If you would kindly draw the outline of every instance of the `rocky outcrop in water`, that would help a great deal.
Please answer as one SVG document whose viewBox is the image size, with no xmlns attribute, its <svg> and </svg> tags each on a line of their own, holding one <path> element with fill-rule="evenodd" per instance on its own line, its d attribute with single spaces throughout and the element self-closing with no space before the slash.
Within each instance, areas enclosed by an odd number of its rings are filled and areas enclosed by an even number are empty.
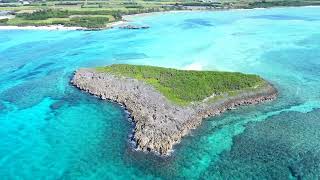
<svg viewBox="0 0 320 180">
<path fill-rule="evenodd" d="M 244 92 L 232 97 L 228 97 L 217 100 L 212 103 L 206 102 L 198 103 L 183 107 L 173 104 L 167 100 L 164 96 L 151 86 L 141 81 L 135 79 L 117 76 L 107 73 L 101 73 L 91 69 L 81 69 L 76 71 L 71 83 L 80 89 L 104 99 L 112 100 L 121 104 L 129 111 L 135 124 L 133 139 L 136 143 L 138 149 L 145 151 L 150 151 L 158 153 L 162 155 L 168 155 L 173 148 L 174 144 L 179 143 L 182 137 L 188 134 L 190 130 L 195 128 L 200 125 L 201 121 L 205 118 L 223 113 L 225 111 L 241 105 L 257 104 L 258 103 L 275 99 L 277 95 L 277 91 L 273 86 L 269 84 L 264 88 L 255 92 Z"/>
<path fill-rule="evenodd" d="M 147 29 L 151 27 L 147 26 L 144 26 L 130 25 L 124 25 L 126 26 L 121 26 L 118 28 L 123 29 L 135 29 L 133 30 L 140 29 Z"/>
</svg>

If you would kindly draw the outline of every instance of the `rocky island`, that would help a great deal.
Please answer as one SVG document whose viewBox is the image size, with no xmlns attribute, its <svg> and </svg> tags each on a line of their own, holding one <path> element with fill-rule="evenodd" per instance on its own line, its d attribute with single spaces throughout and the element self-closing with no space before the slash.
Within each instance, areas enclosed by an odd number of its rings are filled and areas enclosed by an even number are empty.
<svg viewBox="0 0 320 180">
<path fill-rule="evenodd" d="M 135 124 L 134 133 L 131 139 L 136 143 L 137 149 L 158 153 L 161 155 L 168 155 L 173 148 L 174 144 L 179 143 L 182 137 L 188 134 L 189 131 L 199 126 L 202 120 L 207 117 L 217 115 L 241 105 L 255 104 L 275 99 L 277 95 L 277 90 L 268 82 L 256 75 L 231 72 L 205 71 L 191 71 L 149 66 L 130 65 L 122 64 L 116 64 L 110 66 L 77 70 L 71 82 L 80 89 L 104 99 L 111 100 L 121 104 L 128 110 Z"/>
</svg>

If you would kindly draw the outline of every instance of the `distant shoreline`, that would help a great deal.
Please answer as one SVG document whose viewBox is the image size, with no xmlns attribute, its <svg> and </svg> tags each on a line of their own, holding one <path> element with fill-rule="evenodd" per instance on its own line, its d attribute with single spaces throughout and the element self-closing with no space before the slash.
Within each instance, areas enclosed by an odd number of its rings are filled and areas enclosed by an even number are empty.
<svg viewBox="0 0 320 180">
<path fill-rule="evenodd" d="M 104 28 L 100 28 L 94 29 L 96 28 L 76 27 L 59 25 L 37 26 L 22 26 L 0 25 L 0 31 L 3 30 L 62 30 L 73 31 L 77 30 L 84 31 L 96 31 L 110 29 L 121 26 L 121 25 L 125 25 L 129 22 L 134 20 L 134 18 L 141 17 L 150 16 L 160 14 L 178 13 L 191 12 L 210 12 L 223 11 L 227 11 L 238 10 L 243 11 L 271 9 L 280 8 L 307 8 L 319 8 L 320 6 L 316 5 L 312 6 L 313 5 L 309 6 L 279 6 L 263 8 L 251 8 L 247 9 L 241 8 L 219 9 L 200 9 L 180 10 L 164 11 L 156 12 L 142 13 L 138 14 L 124 15 L 122 16 L 122 20 L 109 23 Z"/>
<path fill-rule="evenodd" d="M 68 27 L 60 25 L 52 25 L 48 26 L 0 26 L 0 30 L 85 30 L 85 28 L 79 27 Z"/>
<path fill-rule="evenodd" d="M 95 30 L 95 29 L 86 28 L 84 27 L 71 27 L 60 25 L 50 25 L 46 26 L 0 26 L 0 30 L 72 30 L 70 31 L 79 30 Z M 122 25 L 126 23 L 126 21 L 122 20 L 123 21 L 118 21 L 107 24 L 107 26 L 102 30 L 116 27 Z M 102 29 L 98 29 L 96 30 L 101 30 Z"/>
<path fill-rule="evenodd" d="M 136 17 L 142 17 L 155 15 L 160 14 L 178 13 L 199 12 L 210 12 L 229 11 L 242 11 L 261 10 L 274 9 L 293 8 L 320 8 L 320 6 L 316 5 L 312 6 L 279 6 L 263 8 L 249 8 L 247 9 L 243 8 L 239 8 L 221 9 L 212 9 L 204 10 L 206 9 L 198 10 L 173 10 L 169 11 L 153 12 L 136 14 L 128 15 L 123 15 L 123 19 L 126 21 L 129 21 Z"/>
</svg>

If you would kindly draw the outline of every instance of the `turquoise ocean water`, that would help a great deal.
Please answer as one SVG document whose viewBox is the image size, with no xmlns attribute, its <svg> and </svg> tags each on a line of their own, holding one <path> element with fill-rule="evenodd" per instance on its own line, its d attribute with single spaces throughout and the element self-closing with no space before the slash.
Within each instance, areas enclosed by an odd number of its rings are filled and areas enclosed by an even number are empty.
<svg viewBox="0 0 320 180">
<path fill-rule="evenodd" d="M 319 179 L 320 175 L 320 14 L 320 7 L 303 7 L 301 8 L 283 8 L 248 10 L 238 10 L 215 12 L 186 12 L 159 14 L 134 18 L 132 24 L 149 25 L 151 29 L 139 30 L 125 30 L 115 29 L 96 32 L 74 31 L 31 31 L 23 30 L 0 30 L 0 179 L 200 179 L 247 179 L 251 176 L 255 179 Z M 276 101 L 256 106 L 243 107 L 205 121 L 179 144 L 171 157 L 163 158 L 134 151 L 127 140 L 132 127 L 123 110 L 118 105 L 103 101 L 79 91 L 69 84 L 70 79 L 77 68 L 107 65 L 113 63 L 126 63 L 155 65 L 185 69 L 236 71 L 258 74 L 275 84 L 281 94 Z"/>
</svg>

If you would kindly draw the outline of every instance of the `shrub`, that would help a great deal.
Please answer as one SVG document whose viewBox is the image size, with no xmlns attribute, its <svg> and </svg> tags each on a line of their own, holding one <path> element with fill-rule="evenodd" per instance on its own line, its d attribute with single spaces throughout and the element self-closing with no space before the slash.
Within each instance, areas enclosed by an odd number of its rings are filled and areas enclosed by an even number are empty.
<svg viewBox="0 0 320 180">
<path fill-rule="evenodd" d="M 6 24 L 7 23 L 9 19 L 7 18 L 3 19 L 0 19 L 0 24 Z"/>
<path fill-rule="evenodd" d="M 109 22 L 109 18 L 105 17 L 74 17 L 76 18 L 71 18 L 70 21 L 64 22 L 62 22 L 60 23 L 66 26 L 77 26 L 89 28 L 101 28 L 105 27 L 108 22 Z M 57 22 L 58 21 L 54 22 L 57 23 Z"/>
<path fill-rule="evenodd" d="M 190 71 L 148 66 L 118 64 L 105 67 L 96 68 L 99 71 L 106 72 L 110 72 L 114 74 L 138 79 L 146 82 L 152 85 L 170 100 L 179 104 L 186 104 L 193 102 L 201 101 L 213 94 L 217 95 L 227 93 L 231 94 L 242 90 L 253 89 L 263 86 L 265 82 L 263 79 L 256 75 L 252 75 L 240 73 L 232 72 L 204 71 Z"/>
<path fill-rule="evenodd" d="M 17 17 L 22 18 L 28 20 L 45 20 L 49 18 L 65 18 L 70 16 L 70 15 L 69 11 L 65 10 L 64 11 L 48 9 L 49 10 L 42 10 L 36 11 L 32 13 L 26 13 L 18 14 Z"/>
</svg>

